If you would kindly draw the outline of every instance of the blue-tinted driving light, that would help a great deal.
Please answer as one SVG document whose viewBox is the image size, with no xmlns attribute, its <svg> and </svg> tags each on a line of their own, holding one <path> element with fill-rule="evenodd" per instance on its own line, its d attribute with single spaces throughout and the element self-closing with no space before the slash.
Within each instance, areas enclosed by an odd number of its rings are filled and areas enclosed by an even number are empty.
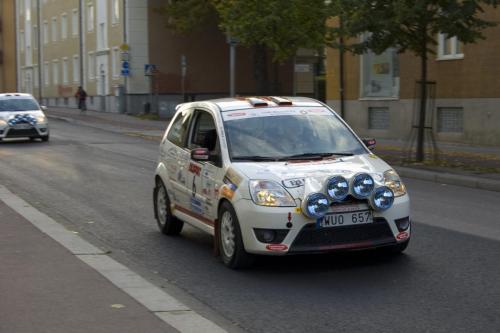
<svg viewBox="0 0 500 333">
<path fill-rule="evenodd" d="M 375 190 L 371 199 L 371 204 L 374 209 L 378 211 L 383 211 L 388 209 L 393 205 L 394 199 L 394 193 L 390 188 L 386 186 L 381 186 L 383 187 L 379 187 Z"/>
<path fill-rule="evenodd" d="M 374 187 L 374 181 L 372 177 L 368 174 L 364 173 L 361 173 L 354 176 L 352 182 L 352 195 L 358 199 L 363 199 L 368 198 L 373 191 Z"/>
<path fill-rule="evenodd" d="M 329 209 L 329 201 L 325 194 L 319 193 L 313 193 L 308 195 L 304 201 L 303 211 L 305 215 L 311 218 L 315 218 L 315 219 L 323 217 Z"/>
<path fill-rule="evenodd" d="M 329 197 L 333 200 L 337 201 L 341 201 L 345 199 L 348 194 L 349 190 L 349 186 L 348 182 L 344 177 L 340 176 L 335 176 L 331 178 L 330 178 L 327 183 L 326 190 Z"/>
</svg>

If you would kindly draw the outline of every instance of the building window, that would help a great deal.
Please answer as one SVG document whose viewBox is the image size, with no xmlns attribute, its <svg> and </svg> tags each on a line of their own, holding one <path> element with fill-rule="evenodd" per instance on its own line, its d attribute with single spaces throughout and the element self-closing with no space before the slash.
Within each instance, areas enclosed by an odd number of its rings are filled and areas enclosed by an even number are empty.
<svg viewBox="0 0 500 333">
<path fill-rule="evenodd" d="M 61 17 L 61 39 L 64 40 L 67 38 L 67 16 L 66 14 L 62 14 Z"/>
<path fill-rule="evenodd" d="M 24 31 L 20 31 L 19 36 L 19 40 L 20 38 L 19 43 L 20 43 L 19 48 L 20 51 L 23 52 L 25 48 L 25 36 Z"/>
<path fill-rule="evenodd" d="M 361 98 L 399 98 L 399 58 L 396 49 L 391 48 L 378 55 L 370 51 L 361 55 Z"/>
<path fill-rule="evenodd" d="M 56 17 L 52 17 L 51 26 L 52 41 L 55 42 L 57 41 L 57 28 L 58 30 L 57 23 L 57 19 Z"/>
<path fill-rule="evenodd" d="M 49 40 L 49 33 L 48 22 L 45 20 L 43 23 L 43 42 L 44 44 L 48 44 Z"/>
<path fill-rule="evenodd" d="M 463 133 L 463 108 L 459 107 L 439 107 L 437 111 L 437 118 L 438 132 L 448 132 Z"/>
<path fill-rule="evenodd" d="M 36 26 L 33 26 L 33 47 L 34 49 L 38 49 L 39 45 L 39 33 L 38 26 L 34 25 Z"/>
<path fill-rule="evenodd" d="M 96 70 L 95 65 L 96 67 L 95 60 L 95 55 L 93 52 L 89 52 L 88 55 L 88 77 L 91 81 L 92 80 L 95 78 L 95 72 Z"/>
<path fill-rule="evenodd" d="M 459 59 L 464 58 L 463 49 L 463 44 L 458 40 L 456 36 L 449 37 L 445 34 L 440 33 L 438 36 L 438 60 Z"/>
<path fill-rule="evenodd" d="M 49 64 L 50 63 L 46 62 L 44 64 L 44 82 L 45 86 L 48 86 L 50 84 L 49 69 Z"/>
<path fill-rule="evenodd" d="M 114 25 L 119 23 L 120 13 L 119 0 L 112 0 L 112 24 L 114 24 Z"/>
<path fill-rule="evenodd" d="M 99 50 L 107 49 L 106 26 L 107 25 L 103 22 L 104 23 L 100 23 L 98 27 L 98 33 L 97 38 L 98 36 L 97 45 Z"/>
<path fill-rule="evenodd" d="M 34 65 L 33 68 L 33 75 L 34 73 L 33 77 L 35 78 L 33 78 L 34 82 L 34 87 L 39 87 L 39 76 L 38 65 Z"/>
<path fill-rule="evenodd" d="M 114 78 L 118 78 L 120 74 L 120 51 L 118 47 L 114 47 L 113 49 L 112 56 L 112 73 Z"/>
<path fill-rule="evenodd" d="M 73 9 L 72 14 L 72 36 L 74 36 L 74 37 L 78 35 L 79 27 L 78 29 L 79 22 L 78 11 L 77 9 Z"/>
<path fill-rule="evenodd" d="M 89 32 L 95 31 L 94 30 L 94 24 L 95 20 L 94 15 L 94 7 L 93 3 L 88 3 L 87 10 L 87 28 Z"/>
<path fill-rule="evenodd" d="M 59 83 L 59 64 L 58 60 L 54 60 L 52 64 L 52 72 L 53 82 L 52 80 L 53 85 L 58 85 Z"/>
<path fill-rule="evenodd" d="M 80 79 L 80 70 L 79 61 L 79 57 L 78 55 L 74 55 L 73 58 L 72 70 L 73 74 L 73 81 L 74 83 L 78 83 Z"/>
<path fill-rule="evenodd" d="M 388 107 L 369 107 L 368 112 L 368 128 L 376 130 L 385 130 L 389 129 L 390 118 L 389 115 L 389 111 Z"/>
<path fill-rule="evenodd" d="M 68 58 L 64 57 L 66 58 L 63 58 L 62 66 L 63 78 L 63 84 L 68 84 L 69 80 L 68 75 Z"/>
</svg>

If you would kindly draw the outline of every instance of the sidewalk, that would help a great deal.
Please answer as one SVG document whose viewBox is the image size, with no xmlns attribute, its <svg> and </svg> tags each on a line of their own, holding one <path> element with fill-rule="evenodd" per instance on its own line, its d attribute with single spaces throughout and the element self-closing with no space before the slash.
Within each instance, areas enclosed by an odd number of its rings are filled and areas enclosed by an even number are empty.
<svg viewBox="0 0 500 333">
<path fill-rule="evenodd" d="M 493 147 L 464 145 L 449 143 L 439 143 L 439 161 L 433 161 L 429 159 L 424 163 L 409 163 L 405 161 L 407 155 L 405 151 L 406 141 L 378 139 L 374 153 L 382 158 L 394 167 L 401 176 L 449 184 L 485 189 L 495 191 L 500 191 L 500 147 Z M 63 120 L 78 124 L 84 125 L 130 135 L 137 136 L 156 141 L 160 141 L 169 122 L 168 120 L 146 120 L 133 116 L 122 114 L 87 111 L 82 115 L 78 109 L 56 108 L 51 108 L 46 112 L 49 117 Z"/>
<path fill-rule="evenodd" d="M 0 284 L 0 332 L 19 333 L 34 333 L 101 332 L 105 333 L 144 332 L 175 332 L 176 330 L 169 326 L 82 261 L 37 229 L 28 221 L 0 200 Z"/>
</svg>

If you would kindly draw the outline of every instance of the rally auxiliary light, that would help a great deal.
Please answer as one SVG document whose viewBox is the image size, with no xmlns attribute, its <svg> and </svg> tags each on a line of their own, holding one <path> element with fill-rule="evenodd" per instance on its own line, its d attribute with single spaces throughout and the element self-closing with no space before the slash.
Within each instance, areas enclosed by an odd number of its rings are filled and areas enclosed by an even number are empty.
<svg viewBox="0 0 500 333">
<path fill-rule="evenodd" d="M 349 184 L 347 180 L 343 177 L 341 176 L 334 176 L 327 181 L 326 190 L 327 193 L 330 198 L 335 201 L 340 201 L 344 200 L 347 196 L 349 192 Z"/>
<path fill-rule="evenodd" d="M 326 195 L 322 193 L 312 193 L 307 196 L 304 201 L 303 210 L 306 216 L 317 219 L 323 217 L 329 209 L 329 201 Z"/>
<path fill-rule="evenodd" d="M 368 174 L 365 173 L 361 173 L 356 175 L 352 178 L 351 188 L 352 186 L 352 195 L 358 199 L 364 199 L 368 198 L 373 191 L 375 183 L 372 177 Z"/>
<path fill-rule="evenodd" d="M 394 193 L 389 187 L 385 186 L 381 186 L 376 189 L 375 190 L 370 200 L 370 202 L 373 208 L 378 211 L 383 211 L 389 209 L 392 205 L 394 201 Z"/>
</svg>

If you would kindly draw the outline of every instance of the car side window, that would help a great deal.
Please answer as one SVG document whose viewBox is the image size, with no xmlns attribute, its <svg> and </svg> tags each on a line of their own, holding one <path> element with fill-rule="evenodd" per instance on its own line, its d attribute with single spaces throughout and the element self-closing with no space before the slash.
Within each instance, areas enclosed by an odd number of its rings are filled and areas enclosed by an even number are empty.
<svg viewBox="0 0 500 333">
<path fill-rule="evenodd" d="M 188 149 L 201 148 L 206 148 L 210 151 L 211 161 L 215 163 L 215 165 L 220 166 L 222 164 L 220 148 L 218 136 L 216 128 L 215 122 L 211 114 L 205 111 L 197 110 L 195 114 L 193 131 L 190 139 L 188 145 Z"/>
<path fill-rule="evenodd" d="M 186 147 L 186 137 L 188 132 L 191 115 L 191 112 L 182 113 L 178 113 L 177 117 L 175 118 L 171 127 L 167 135 L 167 140 L 178 146 L 182 148 Z"/>
</svg>

